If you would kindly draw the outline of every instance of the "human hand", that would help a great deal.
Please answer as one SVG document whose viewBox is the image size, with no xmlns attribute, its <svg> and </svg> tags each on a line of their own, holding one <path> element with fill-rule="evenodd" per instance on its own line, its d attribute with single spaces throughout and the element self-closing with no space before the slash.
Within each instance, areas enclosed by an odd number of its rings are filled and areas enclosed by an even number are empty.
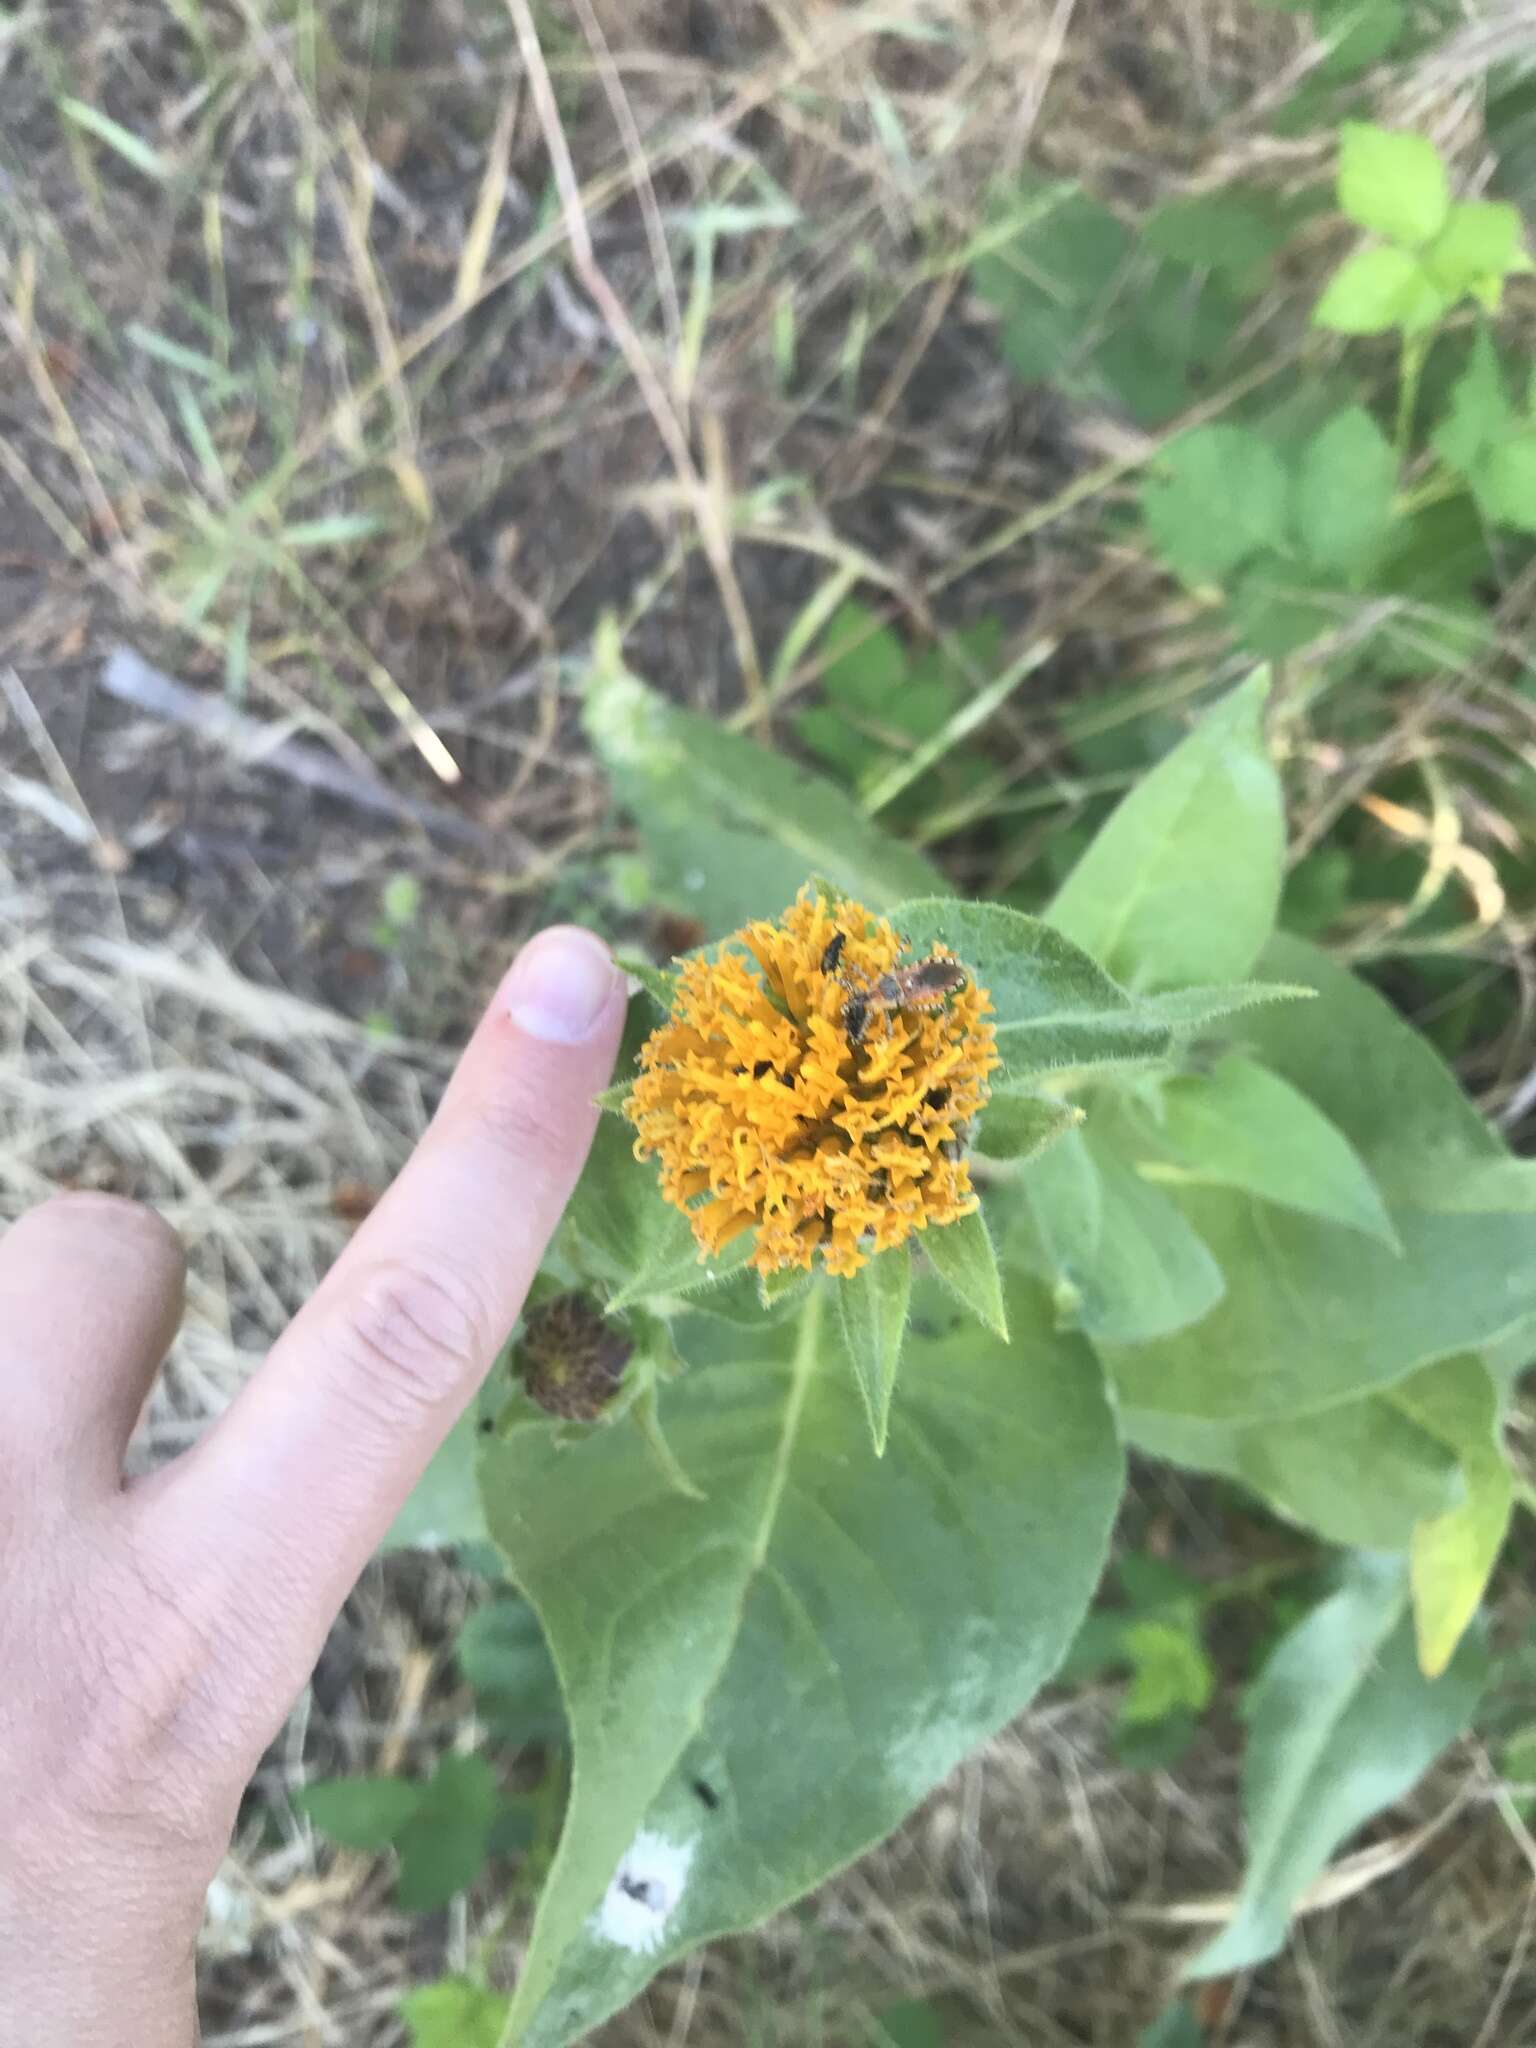
<svg viewBox="0 0 1536 2048">
<path fill-rule="evenodd" d="M 232 1407 L 194 1450 L 144 1480 L 124 1485 L 122 1454 L 182 1310 L 183 1258 L 174 1233 L 150 1210 L 106 1196 L 66 1195 L 27 1214 L 0 1238 L 0 2048 L 185 2048 L 195 2040 L 193 1953 L 205 1891 L 226 1846 L 243 1787 L 313 1666 L 337 1610 L 422 1470 L 484 1377 L 510 1328 L 584 1160 L 623 1024 L 623 980 L 597 939 L 569 928 L 543 933 L 523 950 L 471 1041 L 415 1155 Z"/>
</svg>

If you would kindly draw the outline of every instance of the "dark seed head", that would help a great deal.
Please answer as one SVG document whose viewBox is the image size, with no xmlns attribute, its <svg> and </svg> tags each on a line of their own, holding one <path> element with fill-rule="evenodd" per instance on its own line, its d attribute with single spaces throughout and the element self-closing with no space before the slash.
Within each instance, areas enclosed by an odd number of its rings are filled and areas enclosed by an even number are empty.
<svg viewBox="0 0 1536 2048">
<path fill-rule="evenodd" d="M 578 1291 L 559 1295 L 530 1311 L 514 1353 L 513 1368 L 529 1395 L 546 1412 L 566 1419 L 590 1421 L 600 1416 L 618 1393 L 633 1345 L 618 1327 L 604 1318 L 592 1298 Z"/>
</svg>

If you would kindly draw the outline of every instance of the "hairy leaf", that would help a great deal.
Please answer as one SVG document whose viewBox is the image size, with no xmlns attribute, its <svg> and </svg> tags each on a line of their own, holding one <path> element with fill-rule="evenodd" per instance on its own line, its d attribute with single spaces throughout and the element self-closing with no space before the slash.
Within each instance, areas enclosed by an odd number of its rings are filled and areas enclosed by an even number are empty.
<svg viewBox="0 0 1536 2048">
<path fill-rule="evenodd" d="M 670 1494 L 627 1432 L 599 1431 L 571 1451 L 544 1427 L 521 1430 L 486 1460 L 487 1509 L 515 1577 L 540 1611 L 566 1690 L 576 1749 L 571 1807 L 517 1993 L 507 2041 L 549 2048 L 580 2038 L 682 1950 L 779 1909 L 886 1832 L 976 1743 L 1014 1714 L 1061 1658 L 1097 1579 L 1123 1476 L 1111 1416 L 1087 1348 L 1050 1330 L 1041 1305 L 1022 1284 L 1009 1297 L 1010 1347 L 965 1328 L 939 1290 L 920 1290 L 884 1461 L 870 1458 L 864 1402 L 828 1343 L 826 1289 L 812 1290 L 798 1326 L 759 1333 L 752 1349 L 725 1323 L 698 1321 L 706 1345 L 670 1394 L 669 1426 L 680 1457 L 709 1493 L 701 1504 Z M 964 1615 L 964 1658 L 954 1657 L 956 1618 Z"/>
<path fill-rule="evenodd" d="M 875 1454 L 882 1457 L 886 1447 L 891 1406 L 906 1326 L 912 1279 L 911 1254 L 904 1244 L 870 1259 L 857 1273 L 834 1284 L 843 1345 L 864 1402 Z"/>
<path fill-rule="evenodd" d="M 1429 1683 L 1415 1664 L 1406 1570 L 1401 1560 L 1360 1554 L 1351 1562 L 1341 1587 L 1281 1642 L 1254 1687 L 1248 1706 L 1249 1736 L 1244 1771 L 1244 1803 L 1249 1842 L 1248 1863 L 1235 1915 L 1221 1935 L 1195 1958 L 1185 1976 L 1213 1977 L 1251 1968 L 1283 1947 L 1293 1907 L 1339 1845 L 1369 1818 L 1404 1795 L 1466 1723 L 1486 1681 L 1486 1656 L 1480 1641 L 1469 1639 L 1442 1678 Z"/>
<path fill-rule="evenodd" d="M 1050 921 L 1123 983 L 1169 989 L 1189 982 L 1238 982 L 1247 975 L 1272 931 L 1282 877 L 1284 826 L 1280 783 L 1264 746 L 1262 724 L 1269 677 L 1261 671 L 1213 707 L 1190 734 L 1122 800 L 1087 850 L 1051 905 Z"/>
</svg>

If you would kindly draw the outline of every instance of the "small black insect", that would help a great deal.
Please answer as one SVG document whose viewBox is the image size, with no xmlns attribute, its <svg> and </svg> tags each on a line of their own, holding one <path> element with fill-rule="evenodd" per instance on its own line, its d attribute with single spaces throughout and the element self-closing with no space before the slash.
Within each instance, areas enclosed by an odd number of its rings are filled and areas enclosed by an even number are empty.
<svg viewBox="0 0 1536 2048">
<path fill-rule="evenodd" d="M 665 1903 L 665 1896 L 661 1886 L 653 1880 L 622 1872 L 618 1879 L 618 1887 L 628 1898 L 655 1911 L 661 1911 Z"/>
<path fill-rule="evenodd" d="M 825 975 L 834 974 L 839 963 L 846 941 L 846 934 L 838 929 L 824 950 L 820 964 L 820 971 Z"/>
<path fill-rule="evenodd" d="M 697 1798 L 711 1811 L 718 1810 L 720 1803 L 720 1797 L 706 1781 L 696 1778 L 691 1783 L 691 1788 Z"/>
<path fill-rule="evenodd" d="M 941 1085 L 927 1091 L 924 1098 L 926 1106 L 936 1111 L 942 1111 L 950 1099 L 950 1088 L 946 1085 Z"/>
</svg>

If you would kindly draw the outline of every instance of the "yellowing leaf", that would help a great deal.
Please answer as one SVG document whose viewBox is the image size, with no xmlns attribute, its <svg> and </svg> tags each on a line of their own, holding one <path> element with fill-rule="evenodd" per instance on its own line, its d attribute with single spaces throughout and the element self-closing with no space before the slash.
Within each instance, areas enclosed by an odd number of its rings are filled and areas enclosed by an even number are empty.
<svg viewBox="0 0 1536 2048">
<path fill-rule="evenodd" d="M 1458 1456 L 1466 1496 L 1457 1506 L 1420 1522 L 1414 1529 L 1410 1549 L 1410 1576 L 1420 1668 L 1432 1679 L 1444 1671 L 1476 1613 L 1503 1544 L 1513 1506 L 1513 1481 L 1499 1437 L 1497 1392 L 1480 1359 L 1464 1354 L 1423 1370 L 1389 1393 L 1391 1402 Z"/>
</svg>

